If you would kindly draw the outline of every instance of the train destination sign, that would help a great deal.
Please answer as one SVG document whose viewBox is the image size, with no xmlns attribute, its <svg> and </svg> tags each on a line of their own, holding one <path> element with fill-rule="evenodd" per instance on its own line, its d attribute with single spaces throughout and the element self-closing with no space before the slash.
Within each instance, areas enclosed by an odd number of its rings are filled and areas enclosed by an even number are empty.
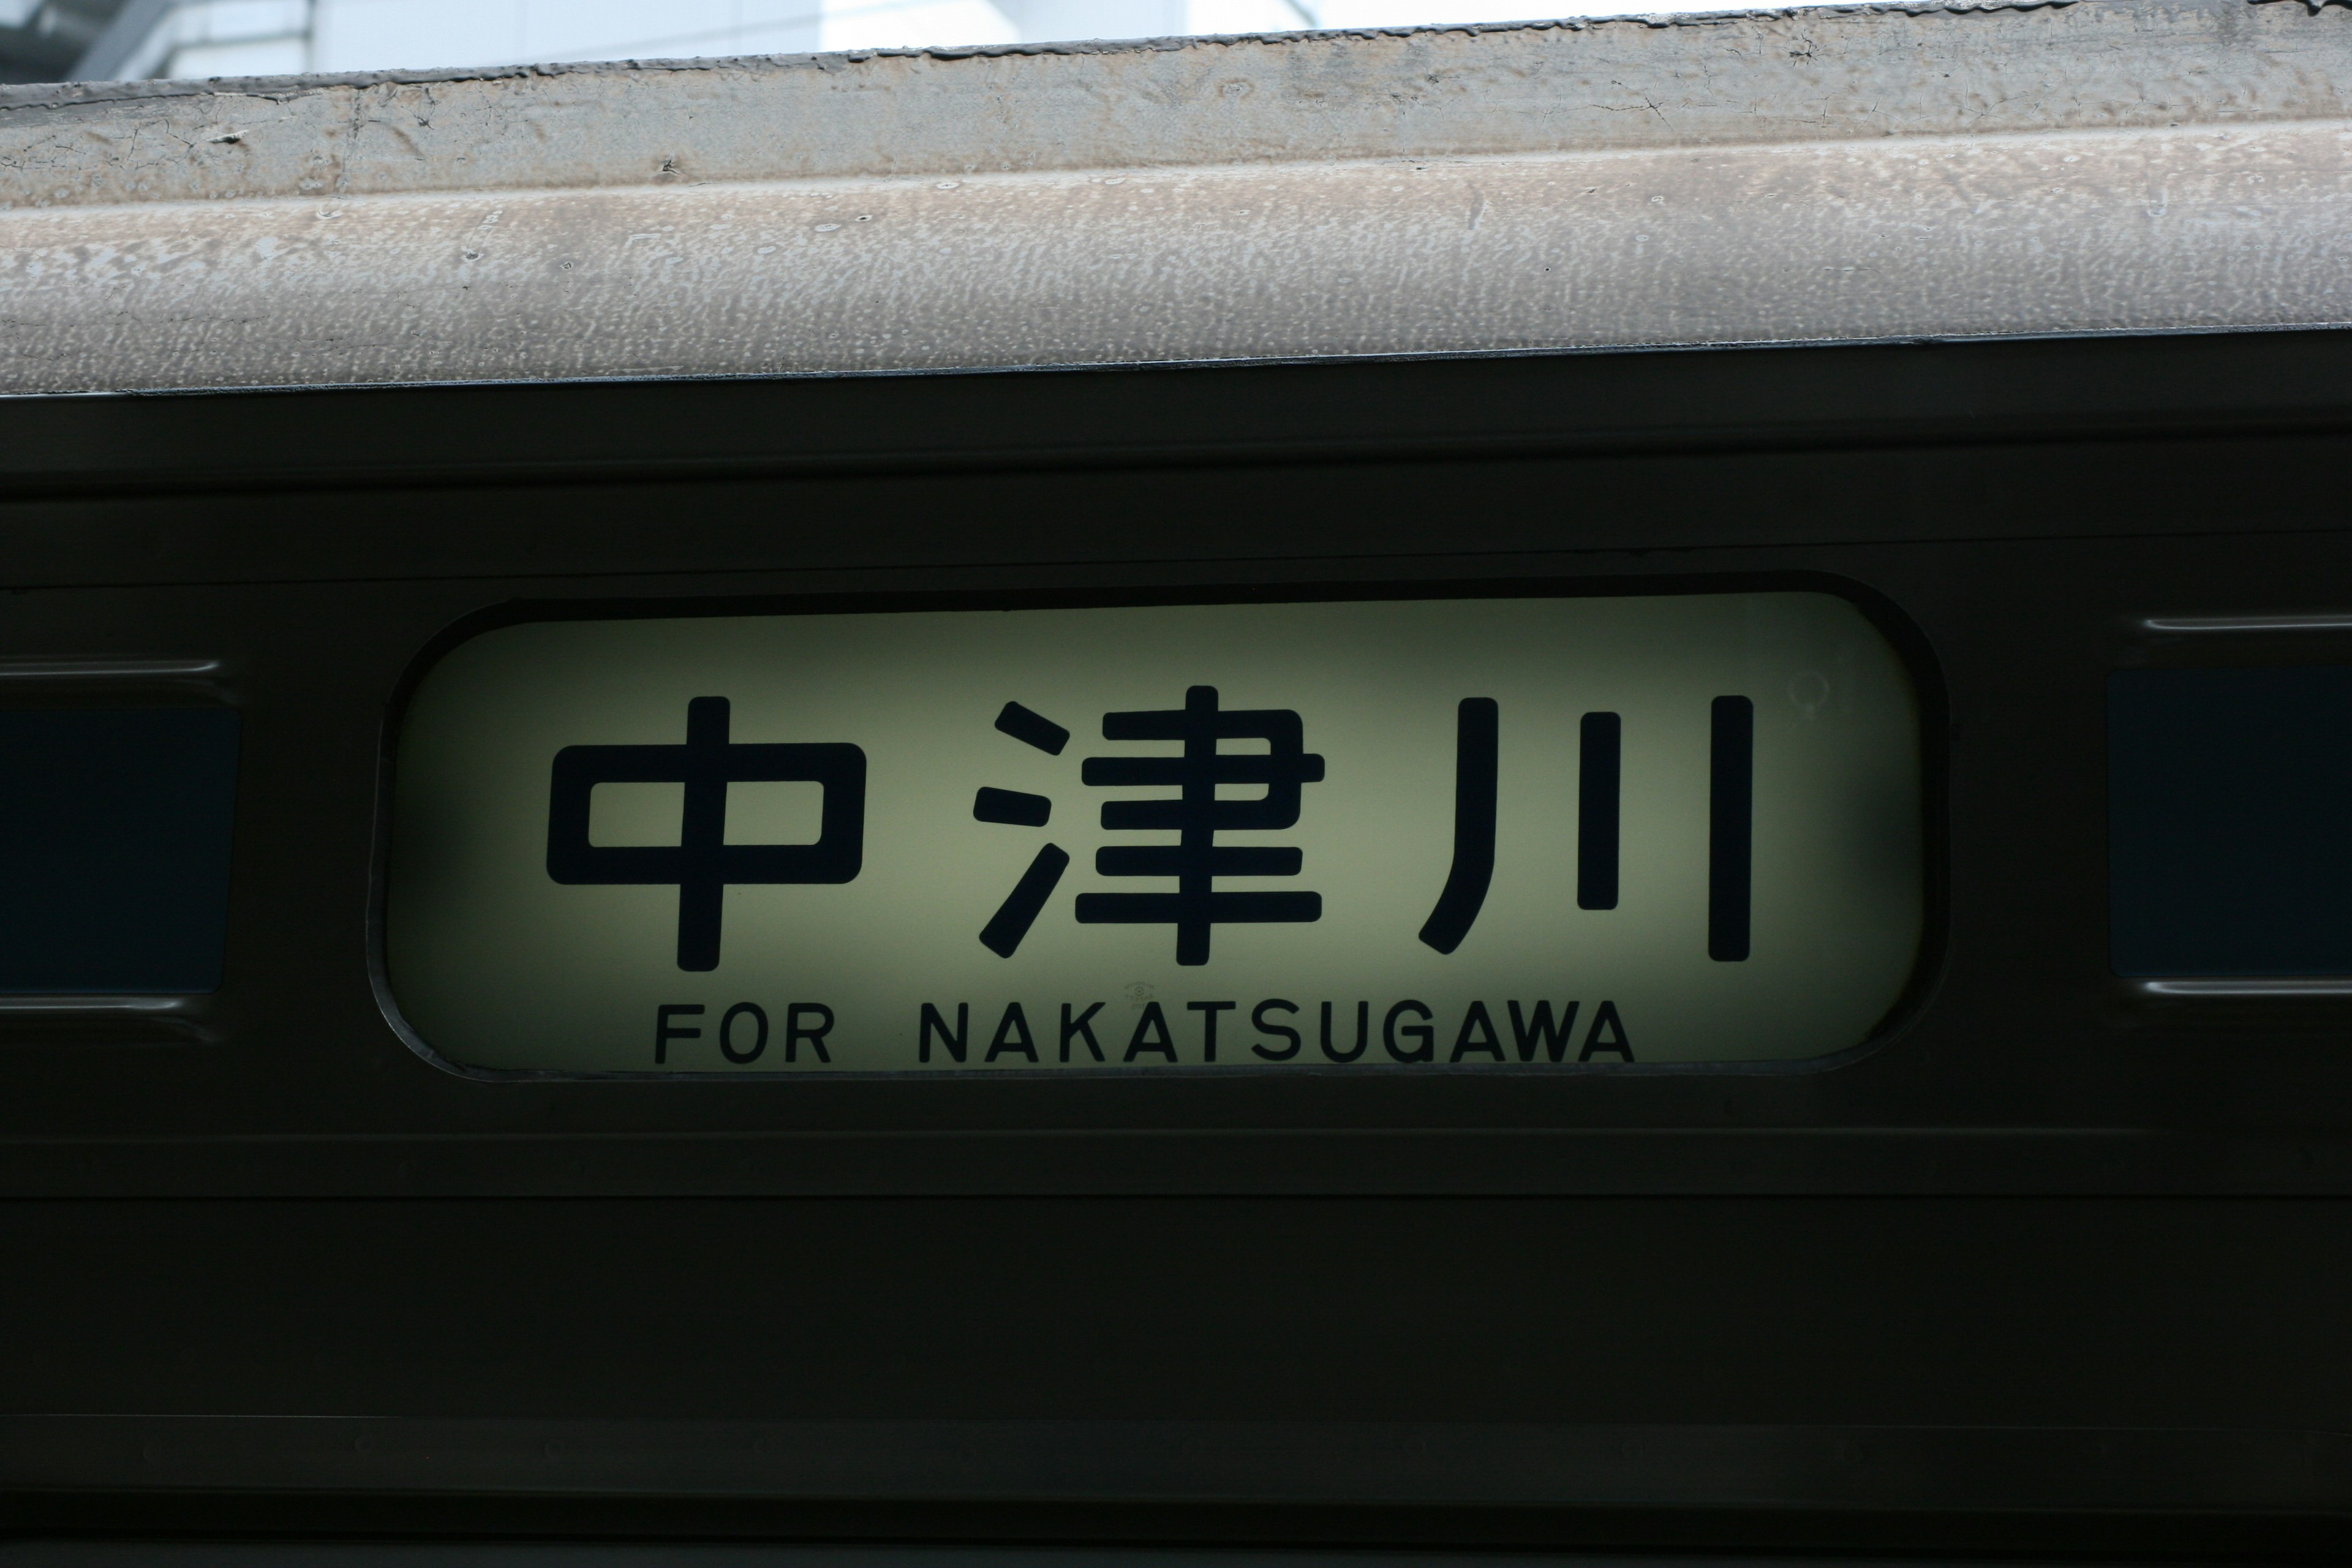
<svg viewBox="0 0 2352 1568">
<path fill-rule="evenodd" d="M 548 620 L 502 626 L 459 644 L 419 680 L 397 733 L 383 928 L 387 1005 L 423 1050 L 468 1069 L 607 1074 L 1561 1071 L 1815 1058 L 1862 1044 L 1898 1002 L 1920 953 L 1926 900 L 1919 703 L 1902 659 L 1864 613 L 1834 594 L 1790 591 L 1643 596 L 1512 597 Z"/>
</svg>

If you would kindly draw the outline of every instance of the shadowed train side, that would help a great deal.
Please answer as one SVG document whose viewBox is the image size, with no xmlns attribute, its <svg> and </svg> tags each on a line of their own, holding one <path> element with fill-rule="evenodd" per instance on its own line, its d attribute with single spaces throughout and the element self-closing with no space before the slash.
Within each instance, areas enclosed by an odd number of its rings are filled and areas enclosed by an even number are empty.
<svg viewBox="0 0 2352 1568">
<path fill-rule="evenodd" d="M 361 1541 L 424 1556 L 464 1543 L 793 1543 L 800 1555 L 1075 1551 L 2316 1557 L 2343 1548 L 2352 952 L 2343 489 L 2352 416 L 2334 233 L 2347 172 L 2333 75 L 2352 13 L 2193 4 L 1808 14 L 1204 42 L 1157 48 L 1 91 L 0 140 L 42 151 L 0 197 L 0 511 L 8 593 L 0 634 L 0 1509 L 27 1563 Z M 201 123 L 238 127 L 141 172 L 124 146 Z M 1603 80 L 1676 116 L 1591 108 Z"/>
</svg>

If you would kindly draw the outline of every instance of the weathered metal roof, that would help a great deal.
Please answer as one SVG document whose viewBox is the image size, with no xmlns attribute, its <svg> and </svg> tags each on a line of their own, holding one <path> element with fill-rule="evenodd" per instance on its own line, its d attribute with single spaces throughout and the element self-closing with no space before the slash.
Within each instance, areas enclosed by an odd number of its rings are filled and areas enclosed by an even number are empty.
<svg viewBox="0 0 2352 1568">
<path fill-rule="evenodd" d="M 2352 11 L 2232 0 L 2088 0 L 2040 7 L 1889 6 L 1248 37 L 208 82 L 0 88 L 0 389 L 21 392 L 597 376 L 817 373 L 2335 324 L 2352 320 Z"/>
</svg>

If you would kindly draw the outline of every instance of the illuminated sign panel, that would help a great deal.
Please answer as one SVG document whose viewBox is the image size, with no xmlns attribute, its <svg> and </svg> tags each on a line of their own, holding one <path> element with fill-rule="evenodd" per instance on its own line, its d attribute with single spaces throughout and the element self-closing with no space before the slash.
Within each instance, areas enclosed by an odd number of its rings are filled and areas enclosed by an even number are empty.
<svg viewBox="0 0 2352 1568">
<path fill-rule="evenodd" d="M 417 686 L 399 732 L 383 934 L 391 1003 L 425 1048 L 467 1068 L 604 1073 L 1574 1070 L 1578 1066 L 1790 1060 L 1862 1044 L 1899 999 L 1917 960 L 1926 913 L 1919 708 L 1907 671 L 1885 637 L 1853 605 L 1828 593 L 1768 592 L 1648 596 L 1517 597 L 536 621 L 483 632 L 440 659 Z"/>
</svg>

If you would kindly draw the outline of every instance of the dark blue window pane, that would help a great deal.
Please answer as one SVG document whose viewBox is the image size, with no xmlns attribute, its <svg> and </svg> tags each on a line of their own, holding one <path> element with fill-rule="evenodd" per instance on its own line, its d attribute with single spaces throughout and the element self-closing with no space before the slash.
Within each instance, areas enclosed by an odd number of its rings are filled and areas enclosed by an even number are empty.
<svg viewBox="0 0 2352 1568">
<path fill-rule="evenodd" d="M 200 993 L 217 989 L 223 966 L 239 724 L 237 713 L 224 708 L 0 711 L 0 993 Z"/>
<path fill-rule="evenodd" d="M 2195 976 L 2352 974 L 2352 668 L 2303 668 L 2130 671 L 2109 678 L 2111 963 L 2119 974 Z"/>
</svg>

